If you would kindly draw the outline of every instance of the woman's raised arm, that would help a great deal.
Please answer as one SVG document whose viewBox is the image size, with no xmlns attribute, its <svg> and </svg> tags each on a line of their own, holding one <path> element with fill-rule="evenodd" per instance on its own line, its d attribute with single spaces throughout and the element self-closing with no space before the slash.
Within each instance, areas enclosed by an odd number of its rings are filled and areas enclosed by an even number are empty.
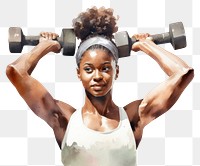
<svg viewBox="0 0 200 166">
<path fill-rule="evenodd" d="M 51 40 L 57 37 L 57 35 L 53 33 L 42 33 L 43 36 L 39 44 L 33 48 L 33 50 L 28 53 L 22 55 L 15 61 L 7 66 L 6 74 L 9 79 L 14 86 L 33 112 L 38 116 L 47 122 L 54 130 L 56 138 L 59 142 L 61 141 L 63 136 L 69 119 L 71 115 L 75 109 L 69 105 L 65 103 L 55 100 L 42 84 L 30 75 L 41 58 L 51 51 L 56 53 L 60 51 L 60 44 L 56 41 Z"/>
<path fill-rule="evenodd" d="M 169 76 L 167 80 L 160 84 L 144 97 L 144 99 L 139 103 L 138 108 L 138 112 L 141 124 L 143 127 L 149 123 L 153 120 L 167 111 L 173 106 L 184 90 L 192 80 L 194 76 L 194 72 L 193 68 L 189 67 L 184 61 L 175 55 L 169 52 L 157 45 L 149 38 L 148 39 L 149 34 L 139 34 L 134 36 L 140 41 L 133 44 L 132 49 L 134 51 L 142 51 L 148 55 L 155 60 L 167 75 Z M 129 108 L 131 108 L 131 104 L 129 104 Z"/>
</svg>

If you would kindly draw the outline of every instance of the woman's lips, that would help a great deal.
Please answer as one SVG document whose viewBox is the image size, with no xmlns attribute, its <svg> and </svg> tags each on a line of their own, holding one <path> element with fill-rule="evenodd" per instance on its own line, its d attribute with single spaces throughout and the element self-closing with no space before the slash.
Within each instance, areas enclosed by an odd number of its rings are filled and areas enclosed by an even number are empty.
<svg viewBox="0 0 200 166">
<path fill-rule="evenodd" d="M 91 86 L 93 87 L 92 88 L 95 90 L 100 90 L 106 85 L 102 84 L 95 84 Z"/>
</svg>

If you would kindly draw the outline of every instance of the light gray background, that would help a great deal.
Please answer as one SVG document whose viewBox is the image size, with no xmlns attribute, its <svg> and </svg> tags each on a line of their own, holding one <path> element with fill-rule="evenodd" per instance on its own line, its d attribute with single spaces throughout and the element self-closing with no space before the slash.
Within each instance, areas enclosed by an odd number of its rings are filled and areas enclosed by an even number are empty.
<svg viewBox="0 0 200 166">
<path fill-rule="evenodd" d="M 95 5 L 99 7 L 101 6 L 110 7 L 114 9 L 116 15 L 120 16 L 118 23 L 120 30 L 126 30 L 131 35 L 138 32 L 158 33 L 168 31 L 168 27 L 169 23 L 180 21 L 184 22 L 187 39 L 187 46 L 185 49 L 174 51 L 169 43 L 161 46 L 179 56 L 195 69 L 195 78 L 175 105 L 171 108 L 169 112 L 155 120 L 145 128 L 143 138 L 138 149 L 138 166 L 146 166 L 160 165 L 172 166 L 184 166 L 200 165 L 200 110 L 199 94 L 200 86 L 200 49 L 199 45 L 200 41 L 200 23 L 199 19 L 200 11 L 200 0 L 92 0 L 17 0 L 8 0 L 4 1 L 0 1 L 0 105 L 0 165 L 4 166 L 6 165 L 13 166 L 17 165 L 24 166 L 30 165 L 34 166 L 38 165 L 61 166 L 60 151 L 55 141 L 53 132 L 48 125 L 32 113 L 8 80 L 5 74 L 6 66 L 20 56 L 20 54 L 10 54 L 8 48 L 8 28 L 11 26 L 21 26 L 25 34 L 36 35 L 41 31 L 54 31 L 60 34 L 62 27 L 71 27 L 71 20 L 87 8 Z M 147 56 L 141 53 L 132 53 L 131 57 L 120 59 L 120 75 L 114 86 L 114 100 L 120 107 L 132 101 L 141 98 L 153 88 L 166 79 L 166 76 L 154 61 Z M 81 107 L 83 103 L 84 95 L 82 87 L 76 76 L 76 67 L 74 57 L 65 57 L 60 54 L 49 54 L 42 59 L 33 73 L 34 77 L 44 84 L 54 97 L 58 99 L 66 102 L 77 108 Z M 32 47 L 24 47 L 23 53 L 29 51 Z"/>
</svg>

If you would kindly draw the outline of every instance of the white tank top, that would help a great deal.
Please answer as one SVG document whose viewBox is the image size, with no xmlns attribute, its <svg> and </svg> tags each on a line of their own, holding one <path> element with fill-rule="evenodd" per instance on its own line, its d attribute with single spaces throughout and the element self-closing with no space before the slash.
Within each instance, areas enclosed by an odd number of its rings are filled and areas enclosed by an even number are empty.
<svg viewBox="0 0 200 166">
<path fill-rule="evenodd" d="M 62 143 L 62 161 L 65 166 L 136 166 L 136 146 L 134 136 L 126 113 L 124 109 L 120 108 L 119 110 L 120 114 L 120 120 L 119 124 L 117 128 L 111 131 L 107 132 L 100 132 L 87 128 L 83 122 L 81 109 L 74 112 L 71 117 Z"/>
</svg>

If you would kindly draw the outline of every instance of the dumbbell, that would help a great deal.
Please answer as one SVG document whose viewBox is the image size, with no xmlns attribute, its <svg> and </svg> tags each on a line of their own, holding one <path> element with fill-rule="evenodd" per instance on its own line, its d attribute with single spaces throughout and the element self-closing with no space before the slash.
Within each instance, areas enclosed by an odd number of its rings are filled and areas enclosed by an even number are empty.
<svg viewBox="0 0 200 166">
<path fill-rule="evenodd" d="M 151 35 L 152 39 L 156 45 L 157 44 L 171 43 L 173 47 L 175 50 L 180 49 L 186 47 L 186 39 L 184 27 L 182 22 L 175 22 L 177 23 L 173 23 L 169 24 L 169 32 L 159 34 Z M 136 42 L 137 42 L 136 38 L 132 37 L 131 39 L 126 31 L 122 31 L 124 32 L 120 32 L 116 33 L 114 37 L 116 45 L 118 49 L 119 55 L 119 57 L 125 57 L 130 56 L 130 53 L 132 45 Z"/>
<path fill-rule="evenodd" d="M 11 53 L 21 53 L 24 45 L 29 45 L 34 46 L 38 44 L 39 42 L 40 36 L 25 36 L 23 33 L 21 28 L 19 27 L 10 27 L 9 30 L 8 38 L 9 44 L 9 49 Z M 62 48 L 62 54 L 68 56 L 73 56 L 75 52 L 76 42 L 76 38 L 73 29 L 62 29 L 62 31 L 61 36 L 56 38 L 57 42 L 58 41 Z"/>
</svg>

